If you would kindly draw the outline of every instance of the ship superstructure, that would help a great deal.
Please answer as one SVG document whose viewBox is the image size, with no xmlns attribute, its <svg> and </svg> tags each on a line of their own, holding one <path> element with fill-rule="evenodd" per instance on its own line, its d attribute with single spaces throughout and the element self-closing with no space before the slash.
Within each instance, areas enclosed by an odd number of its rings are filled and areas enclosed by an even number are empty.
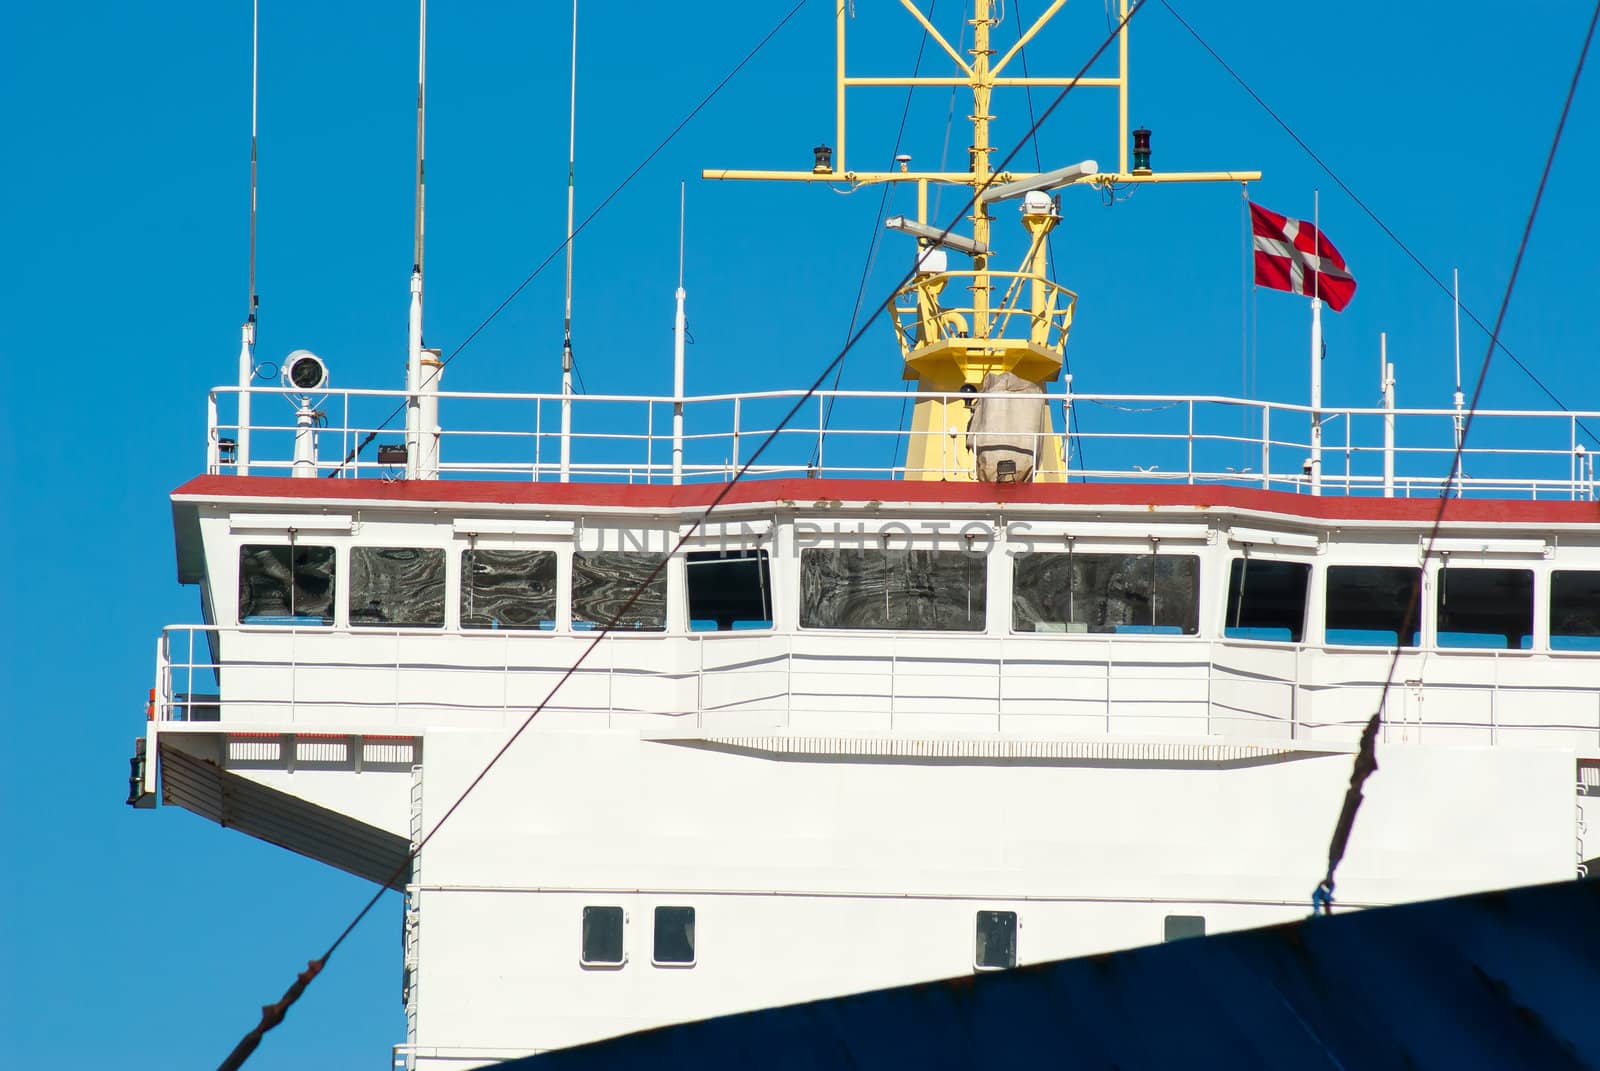
<svg viewBox="0 0 1600 1071">
<path fill-rule="evenodd" d="M 748 471 L 745 466 L 802 391 L 683 397 L 450 394 L 420 336 L 420 247 L 408 391 L 335 390 L 314 354 L 291 355 L 282 388 L 217 388 L 210 397 L 206 471 L 172 493 L 179 579 L 201 589 L 202 621 L 164 628 L 129 802 L 175 804 L 405 893 L 405 1066 L 461 1069 L 670 1022 L 1269 923 L 1305 914 L 1363 723 L 1382 706 L 1381 766 L 1339 880 L 1340 903 L 1359 908 L 1571 877 L 1583 868 L 1585 786 L 1600 782 L 1600 511 L 1574 422 L 1597 414 L 1481 414 L 1519 424 L 1527 448 L 1516 471 L 1471 465 L 1430 541 L 1451 444 L 1417 447 L 1450 411 L 1318 410 L 1239 399 L 1052 393 L 1076 300 L 1049 277 L 1044 245 L 1063 185 L 1254 178 L 1255 172 L 1159 174 L 1127 123 L 1126 32 L 1120 38 L 1121 143 L 1135 154 L 1108 173 L 1090 161 L 1039 174 L 993 167 L 987 137 L 989 91 L 1015 80 L 987 39 L 996 16 L 979 0 L 965 58 L 939 38 L 975 94 L 971 170 L 954 174 L 846 170 L 842 102 L 853 82 L 844 69 L 844 4 L 838 4 L 840 135 L 804 180 L 916 183 L 923 211 L 897 226 L 918 239 L 916 267 L 895 301 L 903 375 L 917 383 L 913 421 L 894 464 L 880 465 L 900 392 L 816 392 Z M 1127 464 L 1077 465 L 1066 415 L 1087 400 L 1160 408 L 1124 435 Z M 929 183 L 974 191 L 972 234 L 945 232 L 924 211 Z M 1027 244 L 1017 272 L 991 269 L 993 205 L 1018 208 Z M 411 855 L 534 708 L 538 718 L 416 857 Z M 1341 461 L 1313 469 L 1304 461 L 1330 415 L 1342 417 Z M 1251 413 L 1253 474 L 1238 473 L 1240 411 Z M 385 439 L 380 419 L 396 403 L 408 408 L 406 428 Z"/>
</svg>

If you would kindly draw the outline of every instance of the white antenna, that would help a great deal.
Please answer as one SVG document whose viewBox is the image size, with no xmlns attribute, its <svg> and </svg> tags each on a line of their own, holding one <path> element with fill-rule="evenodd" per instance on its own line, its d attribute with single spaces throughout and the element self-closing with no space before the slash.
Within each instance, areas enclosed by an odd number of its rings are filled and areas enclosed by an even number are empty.
<svg viewBox="0 0 1600 1071">
<path fill-rule="evenodd" d="M 415 161 L 414 242 L 413 272 L 411 276 L 408 333 L 406 437 L 407 478 L 417 478 L 420 474 L 422 447 L 422 422 L 421 402 L 423 330 L 422 313 L 425 189 L 425 144 L 426 0 L 419 0 L 419 53 L 417 111 L 417 139 Z"/>
<path fill-rule="evenodd" d="M 569 123 L 569 164 L 567 198 L 566 255 L 566 276 L 563 343 L 562 352 L 562 398 L 560 444 L 560 481 L 567 482 L 570 478 L 571 422 L 573 363 L 571 339 L 574 211 L 575 125 L 576 103 L 576 67 L 578 12 L 578 0 L 573 0 L 571 55 L 571 73 Z"/>
<path fill-rule="evenodd" d="M 255 341 L 258 300 L 256 284 L 257 206 L 257 131 L 259 64 L 259 0 L 254 0 L 252 12 L 252 67 L 249 235 L 249 290 L 246 319 L 242 327 L 238 374 L 240 391 L 237 404 L 238 426 L 236 433 L 236 473 L 248 476 L 250 451 L 251 396 L 249 391 L 254 378 L 255 363 L 253 349 Z"/>
<path fill-rule="evenodd" d="M 678 285 L 676 291 L 676 308 L 674 330 L 674 389 L 672 481 L 674 485 L 682 483 L 683 448 L 683 421 L 685 374 L 686 312 L 686 294 L 683 269 L 685 222 L 685 184 L 680 181 L 680 228 Z"/>
<path fill-rule="evenodd" d="M 1453 269 L 1454 336 L 1455 358 L 1455 389 L 1453 397 L 1453 404 L 1455 412 L 1453 419 L 1455 448 L 1458 453 L 1461 449 L 1464 437 L 1464 396 L 1461 384 L 1459 270 Z M 1456 469 L 1456 493 L 1459 498 L 1462 493 L 1462 481 L 1465 477 L 1464 468 L 1464 458 Z"/>
<path fill-rule="evenodd" d="M 1394 365 L 1387 360 L 1386 333 L 1380 333 L 1380 386 L 1383 400 L 1384 418 L 1384 448 L 1383 489 L 1385 497 L 1394 497 L 1395 429 L 1395 384 Z"/>
</svg>

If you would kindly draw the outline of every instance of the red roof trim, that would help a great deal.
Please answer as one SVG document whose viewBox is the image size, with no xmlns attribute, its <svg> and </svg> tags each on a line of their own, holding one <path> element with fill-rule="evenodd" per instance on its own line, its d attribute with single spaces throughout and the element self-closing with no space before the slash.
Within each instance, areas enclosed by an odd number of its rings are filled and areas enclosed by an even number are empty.
<svg viewBox="0 0 1600 1071">
<path fill-rule="evenodd" d="M 726 506 L 782 502 L 805 506 L 820 502 L 847 503 L 1044 505 L 1061 504 L 1135 508 L 1186 507 L 1197 510 L 1235 510 L 1300 517 L 1310 521 L 1358 521 L 1431 522 L 1439 505 L 1435 498 L 1321 497 L 1230 486 L 1083 483 L 1003 485 L 912 481 L 810 479 L 755 479 L 737 484 L 723 501 Z M 438 503 L 449 505 L 588 507 L 667 511 L 705 507 L 724 489 L 724 484 L 644 485 L 597 483 L 518 483 L 494 481 L 390 481 L 363 479 L 305 479 L 211 475 L 195 477 L 174 491 L 173 498 L 216 499 L 244 498 L 307 502 Z M 1600 524 L 1600 503 L 1514 500 L 1449 499 L 1445 511 L 1446 521 L 1539 524 Z"/>
</svg>

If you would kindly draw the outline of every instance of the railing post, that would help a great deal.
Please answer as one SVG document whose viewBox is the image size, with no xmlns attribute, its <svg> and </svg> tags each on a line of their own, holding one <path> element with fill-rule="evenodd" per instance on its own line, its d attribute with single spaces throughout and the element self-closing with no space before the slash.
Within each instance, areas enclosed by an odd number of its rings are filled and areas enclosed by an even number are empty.
<svg viewBox="0 0 1600 1071">
<path fill-rule="evenodd" d="M 647 418 L 645 470 L 645 484 L 653 483 L 653 451 L 654 435 L 653 428 L 654 400 L 646 400 Z"/>
<path fill-rule="evenodd" d="M 1188 472 L 1187 483 L 1192 486 L 1195 482 L 1194 457 L 1194 437 L 1195 433 L 1194 416 L 1194 399 L 1189 399 L 1187 404 L 1188 418 L 1187 451 L 1187 468 Z"/>
<path fill-rule="evenodd" d="M 817 474 L 820 478 L 823 471 L 823 454 L 826 426 L 826 411 L 821 391 L 817 393 L 818 410 L 818 438 L 816 451 L 817 463 L 816 461 Z"/>
<path fill-rule="evenodd" d="M 732 466 L 729 476 L 730 482 L 734 474 L 738 472 L 740 464 L 739 457 L 740 440 L 741 398 L 737 396 L 734 399 L 732 441 Z"/>
<path fill-rule="evenodd" d="M 220 447 L 217 398 L 215 389 L 207 393 L 207 474 L 218 474 L 220 469 Z"/>
<path fill-rule="evenodd" d="M 1270 403 L 1262 403 L 1262 409 L 1261 468 L 1263 489 L 1270 489 L 1271 469 L 1270 455 L 1271 449 L 1270 415 L 1271 409 Z"/>
</svg>

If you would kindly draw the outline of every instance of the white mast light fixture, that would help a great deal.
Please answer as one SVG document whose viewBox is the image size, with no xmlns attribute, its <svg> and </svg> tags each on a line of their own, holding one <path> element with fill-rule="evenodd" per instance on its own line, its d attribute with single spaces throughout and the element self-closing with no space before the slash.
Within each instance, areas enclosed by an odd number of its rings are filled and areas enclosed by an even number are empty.
<svg viewBox="0 0 1600 1071">
<path fill-rule="evenodd" d="M 991 186 L 979 194 L 979 202 L 986 203 L 1010 199 L 1035 191 L 1050 192 L 1093 176 L 1099 172 L 1097 161 L 1086 160 L 1079 163 L 1031 177 Z"/>
<path fill-rule="evenodd" d="M 944 233 L 938 228 L 911 220 L 903 216 L 894 216 L 885 221 L 885 228 L 910 234 L 933 245 L 946 247 L 972 257 L 986 256 L 990 250 L 986 244 L 952 233 Z"/>
<path fill-rule="evenodd" d="M 327 385 L 329 379 L 326 365 L 317 355 L 308 350 L 302 349 L 291 352 L 283 364 L 282 379 L 285 387 L 293 390 L 307 392 L 320 390 Z"/>
</svg>

